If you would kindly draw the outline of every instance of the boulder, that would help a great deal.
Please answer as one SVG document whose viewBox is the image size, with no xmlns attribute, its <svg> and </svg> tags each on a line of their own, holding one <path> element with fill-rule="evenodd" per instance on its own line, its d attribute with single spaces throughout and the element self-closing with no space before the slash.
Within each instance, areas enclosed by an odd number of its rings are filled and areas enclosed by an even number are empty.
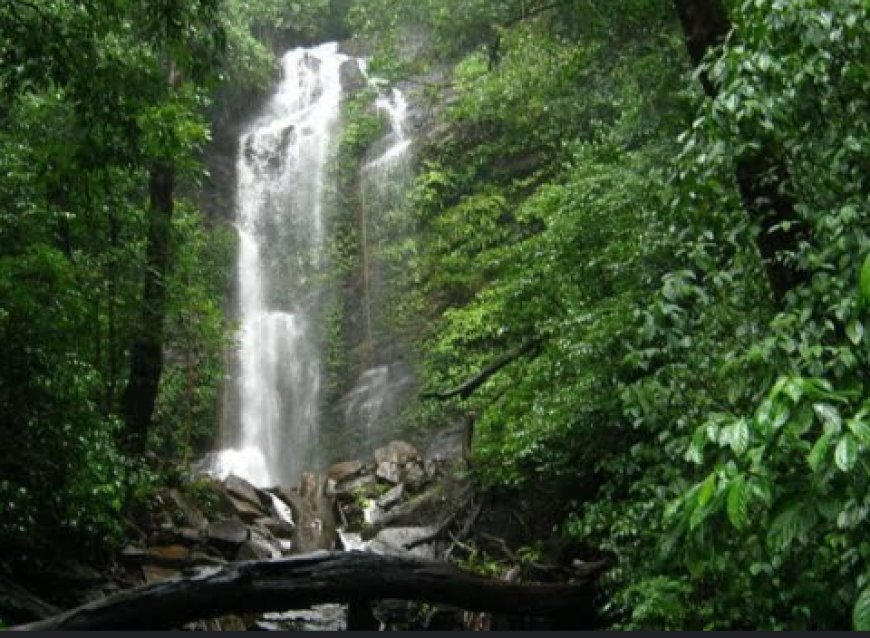
<svg viewBox="0 0 870 638">
<path fill-rule="evenodd" d="M 265 560 L 282 557 L 282 550 L 269 542 L 260 538 L 252 538 L 241 545 L 236 555 L 235 559 L 240 561 L 247 560 Z"/>
<path fill-rule="evenodd" d="M 375 450 L 374 454 L 374 458 L 379 467 L 385 462 L 389 461 L 399 466 L 403 466 L 410 461 L 420 459 L 420 455 L 417 449 L 412 445 L 403 441 L 396 440 L 391 442 L 386 446 Z"/>
<path fill-rule="evenodd" d="M 368 497 L 376 496 L 377 492 L 377 483 L 376 476 L 371 474 L 367 474 L 345 482 L 339 483 L 335 486 L 332 495 L 354 495 L 361 494 Z"/>
<path fill-rule="evenodd" d="M 359 66 L 359 63 L 354 59 L 350 59 L 343 62 L 339 69 L 341 86 L 344 91 L 351 94 L 367 86 L 367 81 L 365 76 Z"/>
<path fill-rule="evenodd" d="M 438 527 L 430 526 L 422 527 L 414 526 L 412 527 L 395 527 L 382 529 L 368 544 L 370 550 L 378 554 L 404 556 L 413 555 L 421 558 L 436 559 L 436 552 L 427 542 L 416 546 L 408 550 L 407 546 L 431 537 L 436 533 Z"/>
<path fill-rule="evenodd" d="M 392 484 L 397 484 L 400 482 L 401 478 L 398 464 L 388 460 L 382 460 L 378 465 L 375 473 L 376 477 Z"/>
<path fill-rule="evenodd" d="M 238 616 L 230 615 L 217 618 L 197 621 L 183 625 L 183 629 L 190 631 L 206 631 L 211 632 L 234 631 L 242 632 L 247 630 L 246 624 L 243 618 Z"/>
<path fill-rule="evenodd" d="M 182 524 L 191 528 L 201 529 L 206 526 L 208 522 L 206 518 L 199 509 L 194 506 L 187 498 L 176 489 L 173 488 L 168 491 L 168 498 L 176 509 L 180 516 Z"/>
<path fill-rule="evenodd" d="M 176 576 L 181 572 L 177 569 L 152 565 L 144 565 L 142 568 L 142 573 L 146 583 L 148 583 L 165 580 Z"/>
<path fill-rule="evenodd" d="M 124 547 L 119 554 L 119 558 L 122 562 L 133 563 L 142 563 L 147 556 L 147 551 L 142 546 L 131 544 Z"/>
<path fill-rule="evenodd" d="M 204 529 L 165 527 L 151 533 L 148 537 L 148 543 L 151 545 L 167 545 L 174 544 L 195 545 L 204 541 Z"/>
<path fill-rule="evenodd" d="M 374 525 L 379 523 L 384 520 L 386 514 L 384 510 L 378 506 L 375 501 L 369 501 L 363 511 L 363 519 L 365 524 L 370 525 Z"/>
<path fill-rule="evenodd" d="M 281 486 L 277 486 L 269 491 L 278 498 L 290 509 L 294 524 L 298 524 L 300 513 L 300 506 L 302 499 L 297 490 Z"/>
<path fill-rule="evenodd" d="M 223 484 L 228 494 L 232 497 L 244 500 L 257 507 L 263 507 L 268 501 L 260 490 L 247 481 L 234 475 L 230 475 L 225 480 Z"/>
<path fill-rule="evenodd" d="M 403 473 L 403 479 L 410 489 L 414 491 L 419 491 L 424 485 L 427 479 L 427 476 L 422 465 L 418 462 L 414 461 L 412 462 L 406 463 L 404 472 Z"/>
<path fill-rule="evenodd" d="M 227 497 L 235 514 L 244 521 L 250 523 L 261 517 L 267 516 L 265 509 L 245 499 L 242 499 L 228 493 Z"/>
<path fill-rule="evenodd" d="M 328 468 L 327 473 L 328 478 L 333 480 L 337 483 L 340 483 L 360 473 L 363 469 L 363 463 L 357 460 L 352 460 L 334 464 Z"/>
<path fill-rule="evenodd" d="M 470 432 L 470 426 L 468 420 L 464 420 L 455 425 L 444 429 L 436 433 L 427 447 L 423 456 L 425 471 L 430 476 L 436 476 L 445 466 L 463 463 L 467 455 Z"/>
<path fill-rule="evenodd" d="M 254 528 L 263 530 L 278 539 L 292 539 L 295 530 L 295 526 L 291 525 L 284 521 L 277 520 L 270 517 L 264 517 L 256 520 L 252 523 Z"/>
<path fill-rule="evenodd" d="M 279 523 L 291 529 L 295 527 L 295 519 L 292 507 L 286 502 L 275 494 L 269 493 L 270 501 L 270 511 L 273 519 Z"/>
<path fill-rule="evenodd" d="M 169 545 L 165 546 L 148 547 L 146 551 L 147 556 L 153 564 L 167 564 L 179 562 L 183 562 L 188 560 L 191 552 L 189 548 L 183 545 Z"/>
<path fill-rule="evenodd" d="M 383 518 L 373 525 L 371 529 L 363 531 L 363 538 L 369 538 L 388 526 L 414 526 L 425 527 L 438 524 L 445 515 L 445 507 L 449 501 L 441 488 L 434 487 L 408 501 L 393 507 Z"/>
<path fill-rule="evenodd" d="M 276 488 L 273 492 L 291 507 L 296 525 L 292 539 L 294 546 L 300 553 L 304 553 L 321 549 L 332 549 L 334 537 L 335 523 L 332 510 L 332 502 L 316 492 L 316 476 L 309 474 L 306 476 L 308 485 L 303 485 L 303 490 L 298 490 L 283 488 Z"/>
<path fill-rule="evenodd" d="M 190 561 L 202 564 L 211 564 L 216 565 L 225 564 L 226 560 L 211 549 L 206 547 L 207 548 L 197 548 L 192 550 L 190 556 Z"/>
<path fill-rule="evenodd" d="M 225 519 L 209 523 L 206 534 L 208 540 L 222 546 L 239 546 L 249 539 L 250 536 L 248 527 L 240 521 L 233 519 Z"/>
<path fill-rule="evenodd" d="M 377 500 L 377 504 L 382 510 L 387 511 L 402 501 L 404 496 L 405 488 L 403 484 L 399 484 L 392 488 L 380 497 Z"/>
</svg>

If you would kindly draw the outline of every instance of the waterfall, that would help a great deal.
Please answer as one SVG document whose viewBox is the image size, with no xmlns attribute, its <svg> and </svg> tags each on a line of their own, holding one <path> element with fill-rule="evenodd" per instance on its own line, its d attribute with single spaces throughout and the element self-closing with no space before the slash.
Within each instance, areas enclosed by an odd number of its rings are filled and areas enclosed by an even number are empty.
<svg viewBox="0 0 870 638">
<path fill-rule="evenodd" d="M 318 281 L 324 262 L 324 184 L 329 154 L 338 133 L 341 95 L 340 66 L 349 58 L 339 53 L 335 42 L 313 48 L 292 50 L 282 57 L 282 78 L 262 114 L 241 134 L 237 162 L 236 222 L 239 238 L 238 275 L 240 338 L 237 390 L 240 407 L 234 446 L 217 453 L 213 470 L 220 476 L 236 474 L 259 486 L 297 483 L 302 470 L 313 465 L 318 438 L 318 400 L 321 378 L 321 361 L 316 329 L 322 322 Z"/>
</svg>

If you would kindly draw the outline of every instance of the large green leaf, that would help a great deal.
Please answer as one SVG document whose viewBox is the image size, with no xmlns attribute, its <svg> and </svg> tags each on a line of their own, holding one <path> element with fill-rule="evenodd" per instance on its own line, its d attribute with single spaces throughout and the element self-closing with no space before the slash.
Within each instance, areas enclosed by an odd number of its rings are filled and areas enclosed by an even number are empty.
<svg viewBox="0 0 870 638">
<path fill-rule="evenodd" d="M 796 540 L 800 542 L 806 542 L 809 532 L 817 520 L 817 514 L 814 508 L 809 508 L 799 501 L 793 501 L 782 509 L 774 518 L 768 530 L 767 539 L 768 545 L 772 551 L 781 552 L 785 550 Z"/>
<path fill-rule="evenodd" d="M 749 427 L 746 419 L 741 419 L 732 426 L 732 430 L 730 444 L 735 454 L 742 455 L 747 449 L 749 442 Z"/>
<path fill-rule="evenodd" d="M 821 436 L 813 447 L 808 456 L 808 462 L 813 472 L 818 471 L 827 454 L 831 444 L 831 440 L 834 435 L 831 431 Z"/>
<path fill-rule="evenodd" d="M 835 461 L 837 465 L 842 471 L 847 472 L 853 468 L 857 460 L 858 447 L 853 435 L 847 434 L 838 442 L 835 452 Z"/>
<path fill-rule="evenodd" d="M 857 631 L 870 631 L 870 587 L 865 587 L 859 594 L 853 607 L 852 618 L 853 629 Z"/>
<path fill-rule="evenodd" d="M 870 444 L 870 426 L 865 419 L 867 418 L 867 412 L 862 410 L 848 421 L 847 425 L 849 430 L 861 444 L 866 445 Z"/>
<path fill-rule="evenodd" d="M 842 418 L 837 408 L 829 403 L 820 402 L 814 404 L 813 407 L 816 412 L 823 421 L 826 432 L 839 432 L 842 427 Z"/>
<path fill-rule="evenodd" d="M 865 304 L 870 304 L 870 255 L 868 255 L 865 260 L 861 269 L 859 285 L 860 296 Z"/>
<path fill-rule="evenodd" d="M 747 526 L 749 519 L 749 499 L 750 491 L 746 482 L 745 477 L 741 474 L 731 481 L 729 486 L 726 503 L 726 511 L 729 519 L 734 526 L 738 529 L 742 529 Z"/>
</svg>

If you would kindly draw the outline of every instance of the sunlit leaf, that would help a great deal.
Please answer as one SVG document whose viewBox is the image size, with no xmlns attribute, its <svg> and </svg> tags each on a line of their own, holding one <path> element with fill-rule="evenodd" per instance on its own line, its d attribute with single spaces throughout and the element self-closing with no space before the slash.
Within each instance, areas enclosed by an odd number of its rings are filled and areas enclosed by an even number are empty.
<svg viewBox="0 0 870 638">
<path fill-rule="evenodd" d="M 851 470 L 857 461 L 858 449 L 857 443 L 852 435 L 846 434 L 839 442 L 836 447 L 835 454 L 835 460 L 836 464 L 842 471 L 847 472 Z"/>
<path fill-rule="evenodd" d="M 734 526 L 738 529 L 742 529 L 747 526 L 749 518 L 749 489 L 743 475 L 738 475 L 729 485 L 726 502 L 726 511 L 729 519 Z"/>
</svg>

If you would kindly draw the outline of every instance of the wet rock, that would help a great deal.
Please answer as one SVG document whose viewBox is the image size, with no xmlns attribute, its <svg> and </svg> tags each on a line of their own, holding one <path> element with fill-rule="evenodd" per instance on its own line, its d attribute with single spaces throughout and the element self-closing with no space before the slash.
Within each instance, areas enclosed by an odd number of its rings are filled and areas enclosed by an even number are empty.
<svg viewBox="0 0 870 638">
<path fill-rule="evenodd" d="M 168 526 L 153 532 L 148 536 L 148 543 L 151 545 L 166 545 L 175 544 L 196 545 L 204 540 L 204 529 L 183 528 L 179 529 L 172 526 Z"/>
<path fill-rule="evenodd" d="M 246 501 L 254 506 L 262 508 L 267 500 L 260 490 L 247 481 L 234 475 L 229 475 L 223 484 L 228 494 L 232 497 Z"/>
<path fill-rule="evenodd" d="M 225 559 L 206 547 L 207 548 L 197 548 L 192 550 L 190 556 L 190 560 L 198 564 L 204 564 L 221 565 L 226 563 Z"/>
<path fill-rule="evenodd" d="M 377 506 L 383 510 L 386 511 L 390 509 L 402 501 L 403 497 L 404 497 L 405 487 L 402 483 L 392 488 L 380 497 L 377 501 Z"/>
<path fill-rule="evenodd" d="M 272 545 L 273 544 L 261 538 L 253 538 L 241 545 L 236 555 L 236 560 L 264 560 L 282 557 L 282 552 L 280 548 Z"/>
<path fill-rule="evenodd" d="M 190 631 L 212 631 L 216 632 L 225 631 L 246 631 L 247 627 L 243 618 L 233 615 L 216 618 L 208 619 L 198 621 L 184 625 L 183 628 Z"/>
<path fill-rule="evenodd" d="M 390 462 L 399 466 L 403 466 L 410 461 L 419 459 L 420 455 L 417 449 L 412 445 L 406 442 L 397 440 L 391 442 L 386 446 L 375 450 L 374 454 L 374 458 L 379 467 L 385 462 Z"/>
<path fill-rule="evenodd" d="M 280 499 L 284 504 L 288 506 L 291 510 L 294 522 L 298 523 L 299 517 L 299 508 L 301 497 L 296 489 L 280 486 L 270 489 L 270 492 Z"/>
<path fill-rule="evenodd" d="M 295 528 L 295 517 L 291 506 L 282 499 L 274 494 L 269 493 L 270 501 L 270 510 L 273 519 L 283 526 L 290 528 Z"/>
<path fill-rule="evenodd" d="M 190 555 L 190 549 L 182 545 L 170 545 L 166 546 L 149 547 L 146 551 L 147 555 L 157 561 L 185 561 L 189 559 Z"/>
<path fill-rule="evenodd" d="M 379 554 L 405 556 L 411 555 L 423 558 L 433 559 L 437 557 L 437 553 L 433 547 L 427 543 L 416 544 L 431 537 L 437 532 L 437 526 L 415 527 L 392 527 L 381 530 L 368 544 L 369 550 Z"/>
<path fill-rule="evenodd" d="M 312 472 L 303 472 L 301 476 L 299 495 L 304 499 L 310 500 L 318 495 L 318 487 L 319 483 L 318 479 L 318 475 Z"/>
<path fill-rule="evenodd" d="M 337 484 L 334 489 L 333 495 L 353 495 L 360 494 L 371 497 L 377 495 L 377 480 L 375 475 L 367 474 L 357 478 Z"/>
<path fill-rule="evenodd" d="M 379 521 L 371 529 L 363 531 L 363 536 L 370 538 L 383 528 L 390 526 L 422 526 L 437 525 L 446 514 L 445 509 L 448 502 L 443 490 L 438 487 L 434 487 L 408 501 L 394 507 Z"/>
<path fill-rule="evenodd" d="M 358 61 L 351 59 L 344 62 L 339 69 L 342 89 L 348 93 L 353 93 L 367 87 L 367 81 L 359 66 Z"/>
<path fill-rule="evenodd" d="M 360 473 L 363 469 L 363 463 L 357 460 L 352 460 L 334 464 L 327 469 L 327 477 L 333 480 L 337 483 L 340 483 Z"/>
<path fill-rule="evenodd" d="M 334 535 L 335 524 L 331 501 L 322 495 L 317 488 L 316 475 L 308 474 L 307 487 L 303 481 L 303 490 L 298 491 L 286 488 L 276 488 L 273 492 L 292 508 L 294 518 L 296 522 L 295 532 L 292 538 L 295 548 L 301 553 L 323 549 L 332 549 L 334 542 Z"/>
<path fill-rule="evenodd" d="M 315 605 L 306 610 L 294 610 L 282 612 L 270 612 L 265 614 L 256 622 L 255 629 L 271 631 L 342 631 L 346 629 L 346 609 L 344 605 L 334 604 L 325 604 L 323 605 Z"/>
<path fill-rule="evenodd" d="M 267 532 L 277 539 L 292 539 L 295 529 L 295 525 L 269 517 L 265 517 L 255 520 L 252 526 L 256 529 L 261 529 Z"/>
<path fill-rule="evenodd" d="M 424 603 L 414 601 L 392 600 L 382 600 L 372 605 L 372 612 L 375 618 L 380 624 L 380 631 L 411 631 L 420 629 L 423 618 Z"/>
<path fill-rule="evenodd" d="M 384 460 L 379 463 L 375 474 L 377 478 L 393 484 L 397 484 L 400 482 L 401 478 L 398 464 L 388 460 Z"/>
<path fill-rule="evenodd" d="M 208 521 L 201 511 L 191 503 L 187 497 L 186 497 L 176 489 L 173 488 L 168 491 L 168 497 L 180 515 L 181 523 L 188 527 L 200 529 L 206 526 Z"/>
<path fill-rule="evenodd" d="M 422 465 L 417 462 L 410 462 L 405 464 L 405 469 L 403 473 L 403 479 L 404 481 L 412 491 L 418 491 L 423 487 L 427 480 L 427 476 Z"/>
<path fill-rule="evenodd" d="M 425 471 L 430 476 L 435 476 L 448 466 L 463 462 L 467 455 L 468 447 L 468 441 L 470 433 L 469 424 L 466 419 L 455 425 L 441 430 L 435 435 L 427 447 L 423 457 Z"/>
<path fill-rule="evenodd" d="M 233 519 L 225 519 L 212 522 L 208 525 L 206 535 L 208 540 L 222 546 L 239 546 L 249 539 L 249 528 L 240 521 Z"/>
<path fill-rule="evenodd" d="M 345 551 L 365 551 L 367 548 L 367 543 L 363 540 L 361 534 L 339 530 L 338 533 L 341 549 Z"/>
<path fill-rule="evenodd" d="M 379 507 L 375 501 L 369 501 L 363 511 L 363 520 L 366 525 L 375 525 L 383 521 L 387 513 L 383 509 Z"/>
<path fill-rule="evenodd" d="M 146 549 L 140 546 L 131 544 L 124 547 L 119 554 L 119 559 L 124 562 L 131 563 L 142 562 L 147 555 Z"/>
<path fill-rule="evenodd" d="M 146 583 L 149 583 L 164 580 L 179 575 L 180 571 L 177 569 L 152 565 L 144 565 L 142 568 L 142 573 Z"/>
<path fill-rule="evenodd" d="M 244 521 L 250 523 L 261 517 L 267 516 L 267 512 L 262 507 L 258 506 L 251 502 L 228 494 L 227 497 L 232 506 L 233 512 L 235 514 Z"/>
</svg>

